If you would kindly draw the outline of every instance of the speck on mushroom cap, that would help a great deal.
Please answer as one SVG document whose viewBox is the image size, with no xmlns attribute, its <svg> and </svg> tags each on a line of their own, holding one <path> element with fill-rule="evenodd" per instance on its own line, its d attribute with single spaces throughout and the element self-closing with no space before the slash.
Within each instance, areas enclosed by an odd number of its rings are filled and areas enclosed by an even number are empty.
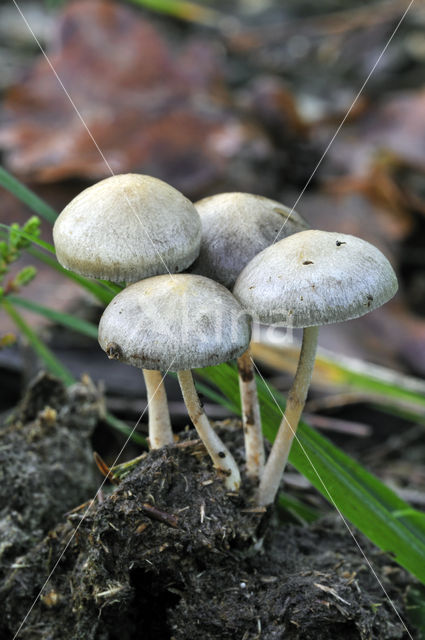
<svg viewBox="0 0 425 640">
<path fill-rule="evenodd" d="M 198 213 L 191 202 L 178 191 L 164 182 L 150 176 L 135 174 L 124 174 L 107 178 L 84 190 L 67 205 L 55 222 L 53 234 L 58 261 L 66 268 L 82 275 L 119 282 L 133 282 L 153 275 L 184 270 L 192 263 L 199 253 L 201 234 L 201 225 Z"/>
<path fill-rule="evenodd" d="M 269 247 L 255 257 L 245 268 L 238 278 L 234 290 L 234 295 L 253 316 L 264 323 L 280 323 L 286 326 L 299 327 L 318 326 L 351 319 L 364 315 L 388 301 L 397 291 L 397 278 L 389 262 L 379 250 L 368 242 L 354 236 L 331 232 L 308 230 L 291 236 Z"/>
<path fill-rule="evenodd" d="M 202 239 L 199 257 L 192 266 L 191 272 L 209 277 L 232 289 L 239 274 L 245 266 L 254 256 L 274 242 L 278 233 L 284 226 L 278 238 L 283 238 L 294 233 L 307 229 L 308 225 L 296 211 L 289 216 L 291 210 L 276 201 L 258 195 L 237 193 L 224 193 L 205 198 L 195 203 L 202 222 Z"/>
<path fill-rule="evenodd" d="M 250 317 L 230 292 L 220 284 L 201 276 L 186 274 L 158 276 L 146 279 L 127 287 L 114 298 L 103 313 L 99 326 L 99 344 L 109 356 L 141 368 L 175 371 L 219 364 L 242 354 L 249 344 L 251 331 Z"/>
</svg>

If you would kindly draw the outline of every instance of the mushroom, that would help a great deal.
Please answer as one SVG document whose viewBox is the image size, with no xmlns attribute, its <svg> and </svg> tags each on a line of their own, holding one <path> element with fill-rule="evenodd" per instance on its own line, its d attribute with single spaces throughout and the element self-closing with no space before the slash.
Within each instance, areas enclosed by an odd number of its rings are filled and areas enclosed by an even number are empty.
<svg viewBox="0 0 425 640">
<path fill-rule="evenodd" d="M 189 415 L 217 469 L 224 474 L 226 487 L 233 491 L 238 489 L 240 484 L 240 474 L 234 458 L 211 426 L 198 397 L 193 381 L 191 369 L 197 367 L 213 366 L 239 356 L 249 344 L 251 328 L 250 318 L 230 292 L 221 285 L 205 277 L 188 274 L 179 274 L 172 278 L 162 275 L 143 280 L 126 288 L 115 297 L 103 313 L 99 326 L 99 344 L 110 358 L 116 358 L 128 364 L 146 369 L 177 371 L 180 385 Z"/>
<path fill-rule="evenodd" d="M 224 193 L 205 198 L 194 204 L 202 221 L 202 238 L 199 256 L 190 268 L 190 272 L 200 274 L 211 278 L 231 289 L 241 271 L 252 258 L 275 241 L 279 236 L 282 238 L 308 228 L 308 225 L 298 213 L 289 209 L 277 201 L 253 194 L 237 193 Z M 247 475 L 253 478 L 260 478 L 263 469 L 265 458 L 260 412 L 252 358 L 249 347 L 237 360 L 245 444 Z"/>
<path fill-rule="evenodd" d="M 319 326 L 360 317 L 385 303 L 397 292 L 397 278 L 389 262 L 377 248 L 365 241 L 351 235 L 313 230 L 309 230 L 290 236 L 269 247 L 255 257 L 243 270 L 234 286 L 234 295 L 252 315 L 257 315 L 262 323 L 280 323 L 284 326 L 304 329 L 300 357 L 293 384 L 288 395 L 286 409 L 261 479 L 258 494 L 258 503 L 263 506 L 273 502 L 288 458 L 292 442 L 303 410 L 314 365 Z"/>
<path fill-rule="evenodd" d="M 85 276 L 121 283 L 129 283 L 158 274 L 180 272 L 189 267 L 198 255 L 201 241 L 201 225 L 199 216 L 191 202 L 178 191 L 163 181 L 150 176 L 135 174 L 124 174 L 110 177 L 97 183 L 81 192 L 65 208 L 54 223 L 53 234 L 58 262 L 66 268 Z"/>
<path fill-rule="evenodd" d="M 151 176 L 135 174 L 124 174 L 107 178 L 84 190 L 67 205 L 55 222 L 53 234 L 57 258 L 62 266 L 84 276 L 108 280 L 117 283 L 128 283 L 159 274 L 182 271 L 190 265 L 199 253 L 201 234 L 201 226 L 199 216 L 191 202 L 178 191 L 164 182 Z M 158 448 L 173 441 L 173 437 L 165 390 L 160 371 L 146 371 L 144 375 L 149 407 L 149 440 L 152 448 Z"/>
<path fill-rule="evenodd" d="M 200 216 L 202 225 L 202 237 L 199 255 L 190 268 L 190 272 L 212 278 L 231 290 L 239 274 L 253 257 L 277 240 L 309 228 L 309 226 L 297 212 L 291 210 L 277 201 L 255 194 L 234 192 L 236 193 L 222 193 L 202 199 L 194 204 Z"/>
</svg>

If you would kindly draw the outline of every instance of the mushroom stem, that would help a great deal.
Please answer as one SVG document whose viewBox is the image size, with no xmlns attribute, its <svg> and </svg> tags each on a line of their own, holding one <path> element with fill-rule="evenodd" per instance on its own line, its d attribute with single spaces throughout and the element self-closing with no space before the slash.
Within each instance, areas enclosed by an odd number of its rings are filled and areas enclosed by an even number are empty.
<svg viewBox="0 0 425 640">
<path fill-rule="evenodd" d="M 305 403 L 314 367 L 319 326 L 304 328 L 302 345 L 297 369 L 292 387 L 289 392 L 285 412 L 262 475 L 257 497 L 257 501 L 260 506 L 265 506 L 273 503 L 286 465 L 291 447 Z"/>
<path fill-rule="evenodd" d="M 163 382 L 161 371 L 143 369 L 143 373 L 147 392 L 147 396 L 149 416 L 149 440 L 151 449 L 157 449 L 165 445 L 174 443 L 172 429 L 165 388 Z"/>
<path fill-rule="evenodd" d="M 239 385 L 241 400 L 242 414 L 244 434 L 246 459 L 246 471 L 248 476 L 256 479 L 260 478 L 264 467 L 265 457 L 260 411 L 257 389 L 254 373 L 254 367 L 249 347 L 237 360 L 239 376 Z"/>
<path fill-rule="evenodd" d="M 212 427 L 203 409 L 193 381 L 193 377 L 190 370 L 179 370 L 178 377 L 183 396 L 190 418 L 193 423 L 213 462 L 216 469 L 224 474 L 226 488 L 232 491 L 237 491 L 240 486 L 240 475 L 238 467 L 232 455 Z"/>
</svg>

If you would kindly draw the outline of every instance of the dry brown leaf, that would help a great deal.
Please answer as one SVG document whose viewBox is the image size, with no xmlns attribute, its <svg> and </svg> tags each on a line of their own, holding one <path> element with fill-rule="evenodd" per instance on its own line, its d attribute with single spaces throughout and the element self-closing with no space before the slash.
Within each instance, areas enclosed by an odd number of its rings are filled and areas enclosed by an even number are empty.
<svg viewBox="0 0 425 640">
<path fill-rule="evenodd" d="M 379 108 L 371 112 L 363 121 L 359 130 L 359 140 L 366 144 L 389 151 L 401 160 L 414 166 L 419 164 L 425 171 L 425 89 L 420 91 L 401 94 L 384 102 Z"/>
<path fill-rule="evenodd" d="M 425 89 L 415 92 L 400 93 L 393 97 L 388 97 L 380 104 L 370 104 L 364 115 L 351 124 L 345 125 L 331 146 L 327 155 L 325 174 L 354 177 L 362 181 L 373 197 L 383 196 L 391 207 L 400 205 L 404 198 L 397 190 L 397 186 L 389 184 L 392 172 L 402 166 L 406 166 L 418 171 L 425 172 Z M 329 131 L 323 129 L 319 134 L 325 141 L 329 136 Z M 382 174 L 386 174 L 385 194 L 382 191 Z M 374 185 L 375 180 L 380 179 L 380 184 Z"/>
<path fill-rule="evenodd" d="M 224 136 L 233 123 L 222 100 L 225 93 L 219 74 L 220 54 L 208 43 L 190 42 L 184 51 L 169 45 L 155 27 L 129 7 L 108 1 L 81 0 L 67 5 L 57 25 L 56 32 L 47 52 L 54 68 L 80 112 L 83 119 L 114 172 L 139 171 L 154 174 L 191 193 L 198 192 L 225 172 L 229 158 L 216 144 L 217 137 Z M 110 172 L 45 59 L 40 56 L 26 78 L 7 93 L 0 131 L 0 145 L 6 150 L 5 159 L 10 171 L 33 180 L 50 182 L 76 176 L 91 179 L 106 177 Z M 231 155 L 238 151 L 244 140 L 243 126 Z"/>
</svg>

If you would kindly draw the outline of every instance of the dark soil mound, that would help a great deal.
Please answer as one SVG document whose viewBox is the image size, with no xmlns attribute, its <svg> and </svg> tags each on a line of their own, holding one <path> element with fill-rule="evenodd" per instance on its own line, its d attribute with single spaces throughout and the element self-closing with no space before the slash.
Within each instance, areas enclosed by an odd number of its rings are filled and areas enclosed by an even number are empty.
<svg viewBox="0 0 425 640">
<path fill-rule="evenodd" d="M 97 476 L 93 467 L 90 438 L 99 417 L 99 404 L 96 390 L 88 378 L 67 391 L 59 381 L 46 374 L 41 374 L 34 379 L 19 407 L 0 430 L 0 579 L 9 571 L 16 557 L 25 552 L 61 520 L 66 512 L 90 497 L 97 488 Z"/>
<path fill-rule="evenodd" d="M 0 638 L 11 640 L 35 601 L 34 607 L 22 627 L 18 638 L 53 640 L 178 640 L 275 639 L 332 640 L 400 639 L 408 638 L 392 607 L 340 519 L 333 516 L 306 527 L 289 524 L 278 527 L 269 514 L 254 508 L 248 495 L 229 494 L 215 474 L 203 446 L 188 434 L 178 445 L 147 453 L 109 496 L 85 509 L 77 510 L 37 542 L 36 537 L 26 539 L 27 553 L 11 561 L 0 587 Z M 375 567 L 398 611 L 403 615 L 402 598 L 409 576 L 359 535 L 360 544 Z M 81 497 L 72 492 L 72 478 L 80 481 L 90 467 L 87 450 L 68 456 L 66 467 L 78 466 L 65 484 L 75 507 Z M 224 428 L 233 451 L 239 448 L 240 429 L 232 429 L 230 423 Z M 58 501 L 57 486 L 51 492 L 46 484 L 44 497 Z M 21 424 L 21 438 L 26 439 L 30 426 Z M 35 525 L 33 516 L 25 521 L 30 530 Z M 62 519 L 52 505 L 52 518 Z M 63 396 L 62 407 L 70 400 Z"/>
</svg>

